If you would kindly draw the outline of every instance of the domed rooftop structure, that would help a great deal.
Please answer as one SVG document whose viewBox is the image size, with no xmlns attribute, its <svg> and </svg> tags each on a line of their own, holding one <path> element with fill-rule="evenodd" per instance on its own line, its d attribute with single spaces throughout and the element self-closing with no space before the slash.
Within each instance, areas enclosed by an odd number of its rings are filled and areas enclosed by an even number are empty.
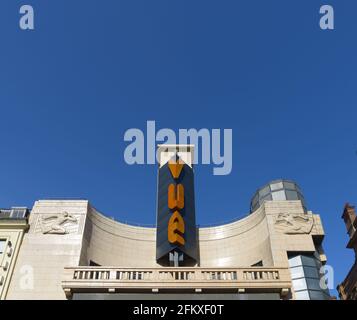
<svg viewBox="0 0 357 320">
<path fill-rule="evenodd" d="M 306 207 L 304 197 L 298 185 L 294 181 L 288 180 L 280 179 L 278 180 L 274 180 L 257 190 L 252 199 L 250 207 L 250 213 L 255 211 L 262 205 L 264 201 L 268 200 L 272 201 L 295 200 L 300 200 L 306 212 Z"/>
</svg>

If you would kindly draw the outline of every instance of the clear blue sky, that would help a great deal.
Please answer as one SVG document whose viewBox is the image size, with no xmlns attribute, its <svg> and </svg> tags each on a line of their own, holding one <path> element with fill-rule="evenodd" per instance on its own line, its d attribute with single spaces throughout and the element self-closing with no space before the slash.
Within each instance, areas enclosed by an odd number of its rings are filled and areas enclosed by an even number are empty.
<svg viewBox="0 0 357 320">
<path fill-rule="evenodd" d="M 23 1 L 1 0 L 0 7 L 0 182 L 0 208 L 21 205 L 32 207 L 35 200 L 52 197 L 85 197 L 100 211 L 121 220 L 145 223 L 155 223 L 156 185 L 156 165 L 128 166 L 123 159 L 125 129 L 138 127 L 145 130 L 146 120 L 155 120 L 158 128 L 233 128 L 233 172 L 227 176 L 212 176 L 212 166 L 196 166 L 196 206 L 198 222 L 204 224 L 242 217 L 248 213 L 250 200 L 256 189 L 270 180 L 282 177 L 295 180 L 303 190 L 309 209 L 321 215 L 326 230 L 325 247 L 329 262 L 335 269 L 336 285 L 345 275 L 353 262 L 353 252 L 346 249 L 347 236 L 340 216 L 345 201 L 357 204 L 357 81 L 356 1 L 276 0 L 175 1 L 171 0 L 89 0 L 25 1 L 35 8 L 35 31 L 26 32 L 18 29 L 19 8 Z M 322 4 L 333 4 L 335 9 L 335 31 L 319 30 L 319 9 Z"/>
</svg>

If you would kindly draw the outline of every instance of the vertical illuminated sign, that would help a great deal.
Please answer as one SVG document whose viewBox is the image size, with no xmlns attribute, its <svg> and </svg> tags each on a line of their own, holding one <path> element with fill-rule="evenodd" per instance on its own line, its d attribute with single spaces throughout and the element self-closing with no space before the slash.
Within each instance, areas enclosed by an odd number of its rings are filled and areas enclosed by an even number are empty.
<svg viewBox="0 0 357 320">
<path fill-rule="evenodd" d="M 157 252 L 156 257 L 158 262 L 163 265 L 195 265 L 198 261 L 197 236 L 195 214 L 194 183 L 194 177 L 192 165 L 193 155 L 193 145 L 161 145 L 158 150 L 159 156 L 158 190 L 157 213 Z"/>
</svg>

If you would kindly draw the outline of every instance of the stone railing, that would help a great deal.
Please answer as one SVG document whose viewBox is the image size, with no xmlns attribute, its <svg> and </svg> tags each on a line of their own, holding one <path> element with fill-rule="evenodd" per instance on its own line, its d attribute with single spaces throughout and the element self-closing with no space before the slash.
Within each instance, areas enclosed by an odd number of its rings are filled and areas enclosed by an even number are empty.
<svg viewBox="0 0 357 320">
<path fill-rule="evenodd" d="M 67 296 L 69 296 L 74 292 L 118 292 L 129 289 L 139 292 L 157 292 L 161 289 L 169 290 L 192 289 L 192 291 L 200 292 L 206 289 L 214 289 L 218 291 L 231 291 L 236 289 L 240 292 L 250 291 L 259 292 L 279 292 L 283 295 L 289 292 L 291 285 L 290 274 L 288 268 L 271 268 L 261 267 L 239 268 L 189 268 L 185 267 L 175 268 L 168 267 L 162 268 L 126 268 L 104 267 L 67 267 L 64 271 L 62 286 Z"/>
</svg>

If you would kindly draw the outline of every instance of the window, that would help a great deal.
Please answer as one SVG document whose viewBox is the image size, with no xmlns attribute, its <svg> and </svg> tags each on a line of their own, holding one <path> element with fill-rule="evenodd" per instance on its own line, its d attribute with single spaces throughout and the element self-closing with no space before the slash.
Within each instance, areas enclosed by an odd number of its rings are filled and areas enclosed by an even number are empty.
<svg viewBox="0 0 357 320">
<path fill-rule="evenodd" d="M 284 181 L 284 187 L 287 189 L 294 190 L 296 189 L 295 184 L 296 183 L 292 183 L 290 182 Z"/>
<path fill-rule="evenodd" d="M 297 192 L 295 191 L 286 190 L 286 194 L 287 200 L 299 200 Z"/>
<path fill-rule="evenodd" d="M 272 195 L 270 194 L 266 195 L 265 197 L 261 198 L 262 203 L 264 201 L 268 201 L 272 200 Z"/>
<path fill-rule="evenodd" d="M 9 218 L 10 216 L 11 211 L 9 210 L 0 210 L 0 218 Z"/>
<path fill-rule="evenodd" d="M 307 290 L 302 290 L 304 291 L 295 292 L 295 296 L 296 300 L 310 300 L 310 298 L 309 294 Z"/>
<path fill-rule="evenodd" d="M 276 191 L 272 193 L 272 196 L 273 200 L 277 200 L 278 201 L 282 200 L 286 200 L 286 196 L 284 190 L 280 190 L 282 191 Z"/>
<path fill-rule="evenodd" d="M 310 255 L 311 256 L 307 255 L 302 255 L 301 258 L 302 264 L 305 266 L 315 267 L 315 268 L 317 267 L 314 257 Z"/>
<path fill-rule="evenodd" d="M 302 278 L 298 279 L 292 280 L 292 284 L 293 284 L 294 291 L 307 290 L 307 285 L 306 280 L 305 278 Z"/>
<path fill-rule="evenodd" d="M 259 192 L 260 197 L 263 197 L 269 194 L 270 193 L 270 189 L 269 184 L 267 187 L 266 185 L 263 189 L 262 188 Z"/>
<path fill-rule="evenodd" d="M 259 194 L 256 194 L 253 199 L 252 204 L 253 208 L 254 206 L 255 208 L 258 203 L 259 199 Z"/>
<path fill-rule="evenodd" d="M 283 182 L 278 182 L 270 185 L 272 191 L 276 190 L 283 189 Z"/>
<path fill-rule="evenodd" d="M 17 219 L 21 219 L 25 218 L 26 214 L 26 209 L 24 208 L 13 208 L 11 211 L 11 218 Z"/>
<path fill-rule="evenodd" d="M 0 255 L 4 253 L 5 251 L 6 244 L 6 240 L 2 239 L 0 239 Z"/>
<path fill-rule="evenodd" d="M 298 254 L 294 256 L 288 254 L 289 258 L 289 265 L 291 274 L 293 289 L 295 293 L 295 298 L 298 300 L 314 300 L 329 299 L 329 291 L 321 288 L 320 284 L 321 276 L 319 270 L 321 262 L 315 257 L 316 252 L 314 253 L 306 253 Z"/>
<path fill-rule="evenodd" d="M 292 279 L 296 279 L 303 278 L 305 276 L 304 269 L 302 266 L 296 266 L 298 267 L 294 267 L 290 268 L 291 275 Z"/>
</svg>

